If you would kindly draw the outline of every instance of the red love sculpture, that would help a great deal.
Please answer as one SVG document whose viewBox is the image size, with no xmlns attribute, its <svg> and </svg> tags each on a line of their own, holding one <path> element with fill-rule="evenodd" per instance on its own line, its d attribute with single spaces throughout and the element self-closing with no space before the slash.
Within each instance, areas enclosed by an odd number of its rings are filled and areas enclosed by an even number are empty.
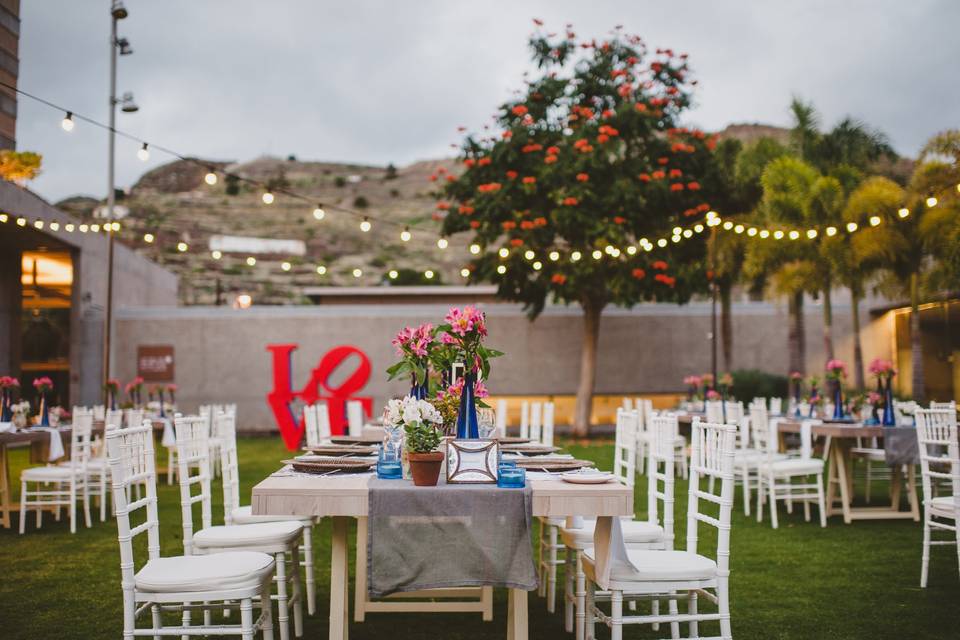
<svg viewBox="0 0 960 640">
<path fill-rule="evenodd" d="M 273 390 L 267 394 L 266 400 L 272 411 L 287 448 L 292 451 L 300 447 L 305 425 L 300 417 L 294 415 L 291 404 L 297 397 L 308 405 L 324 399 L 328 404 L 332 434 L 341 434 L 345 432 L 345 409 L 347 400 L 361 401 L 366 417 L 372 416 L 372 398 L 368 396 L 356 396 L 357 392 L 364 388 L 370 376 L 371 364 L 367 355 L 356 347 L 345 345 L 336 347 L 325 354 L 313 370 L 309 382 L 299 391 L 293 391 L 291 378 L 292 352 L 299 347 L 295 344 L 278 344 L 265 347 L 273 354 Z M 341 364 L 353 354 L 359 356 L 359 366 L 336 388 L 328 384 L 330 376 Z"/>
</svg>

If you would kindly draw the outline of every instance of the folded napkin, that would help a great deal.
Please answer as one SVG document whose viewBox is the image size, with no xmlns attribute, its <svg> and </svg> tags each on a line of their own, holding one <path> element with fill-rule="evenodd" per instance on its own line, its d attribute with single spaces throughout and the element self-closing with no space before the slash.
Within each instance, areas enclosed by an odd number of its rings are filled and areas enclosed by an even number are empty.
<svg viewBox="0 0 960 640">
<path fill-rule="evenodd" d="M 637 571 L 636 566 L 630 561 L 623 537 L 620 518 L 606 516 L 597 518 L 594 533 L 594 554 L 597 585 L 604 590 L 608 589 L 610 577 L 614 566 L 625 566 Z"/>
<path fill-rule="evenodd" d="M 65 450 L 63 444 L 61 432 L 57 428 L 43 427 L 43 428 L 35 427 L 32 429 L 39 431 L 45 431 L 49 433 L 48 462 L 53 462 L 61 458 L 65 455 Z"/>
<path fill-rule="evenodd" d="M 164 424 L 161 445 L 165 448 L 172 448 L 176 446 L 176 439 L 173 427 L 169 418 L 163 417 L 165 418 L 159 418 Z"/>
<path fill-rule="evenodd" d="M 0 422 L 0 433 L 9 432 L 15 431 L 16 429 L 15 425 L 11 422 Z"/>
<path fill-rule="evenodd" d="M 801 429 L 800 433 L 801 437 L 801 458 L 806 459 L 811 459 L 813 450 L 812 441 L 812 427 L 822 424 L 822 420 L 808 419 L 801 422 Z"/>
</svg>

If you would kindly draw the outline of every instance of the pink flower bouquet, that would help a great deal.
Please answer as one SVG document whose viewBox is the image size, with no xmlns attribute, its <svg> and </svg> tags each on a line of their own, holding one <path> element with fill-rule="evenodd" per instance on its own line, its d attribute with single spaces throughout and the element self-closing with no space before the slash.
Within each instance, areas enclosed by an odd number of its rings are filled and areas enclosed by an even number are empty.
<svg viewBox="0 0 960 640">
<path fill-rule="evenodd" d="M 826 370 L 826 378 L 833 380 L 841 380 L 846 378 L 847 374 L 846 364 L 842 361 L 838 359 L 833 359 L 828 361 L 825 368 Z"/>
<path fill-rule="evenodd" d="M 869 373 L 880 379 L 888 379 L 897 373 L 892 362 L 881 358 L 876 358 L 869 364 Z"/>
<path fill-rule="evenodd" d="M 392 342 L 401 360 L 386 370 L 390 380 L 394 379 L 402 375 L 409 374 L 414 377 L 414 385 L 421 385 L 426 383 L 431 354 L 437 345 L 432 324 L 426 323 L 416 327 L 406 327 L 399 332 Z"/>
</svg>

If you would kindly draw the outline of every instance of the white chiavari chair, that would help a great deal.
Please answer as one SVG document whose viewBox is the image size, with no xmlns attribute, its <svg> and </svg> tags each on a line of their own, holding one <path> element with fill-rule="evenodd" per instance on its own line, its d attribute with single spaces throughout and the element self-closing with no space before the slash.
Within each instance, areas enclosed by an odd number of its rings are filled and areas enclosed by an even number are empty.
<svg viewBox="0 0 960 640">
<path fill-rule="evenodd" d="M 530 438 L 530 402 L 524 399 L 521 404 L 520 438 Z"/>
<path fill-rule="evenodd" d="M 956 405 L 956 401 L 941 402 L 931 401 L 930 404 L 929 409 L 934 410 L 952 410 L 956 413 L 957 406 Z"/>
<path fill-rule="evenodd" d="M 554 440 L 555 406 L 553 402 L 545 402 L 543 405 L 543 418 L 541 434 L 541 443 L 547 446 L 554 446 Z"/>
<path fill-rule="evenodd" d="M 94 405 L 92 408 L 94 421 L 104 421 L 105 419 L 106 408 L 105 405 Z"/>
<path fill-rule="evenodd" d="M 143 424 L 144 416 L 144 409 L 135 409 L 131 408 L 124 411 L 124 426 L 128 428 L 141 426 Z"/>
<path fill-rule="evenodd" d="M 224 521 L 226 525 L 241 525 L 265 522 L 296 521 L 302 526 L 302 545 L 300 549 L 300 557 L 306 580 L 308 614 L 313 615 L 315 611 L 316 597 L 316 587 L 313 561 L 312 528 L 319 519 L 307 517 L 288 516 L 254 515 L 251 506 L 242 506 L 240 498 L 240 483 L 236 436 L 236 418 L 234 414 L 222 412 L 214 419 L 220 423 L 219 430 L 221 441 L 221 462 L 223 485 Z M 326 405 L 318 404 L 306 408 L 321 408 L 326 409 Z"/>
<path fill-rule="evenodd" d="M 778 416 L 782 415 L 783 411 L 783 397 L 771 397 L 769 400 L 769 409 L 770 415 L 774 416 Z"/>
<path fill-rule="evenodd" d="M 920 584 L 923 589 L 927 586 L 931 546 L 955 545 L 960 559 L 960 491 L 960 446 L 958 440 L 957 415 L 955 407 L 942 409 L 917 409 L 915 413 L 922 478 L 924 513 L 922 563 Z M 932 535 L 935 530 L 952 532 L 951 539 L 934 540 Z M 937 496 L 938 489 L 947 493 Z"/>
<path fill-rule="evenodd" d="M 303 408 L 304 415 L 306 443 L 308 447 L 318 446 L 326 442 L 329 442 L 331 437 L 331 429 L 328 406 L 324 403 L 319 402 L 313 405 L 308 405 Z"/>
<path fill-rule="evenodd" d="M 915 412 L 919 407 L 918 403 L 912 400 L 908 401 L 900 401 L 893 399 L 893 408 L 896 425 L 901 426 L 913 426 L 913 416 Z"/>
<path fill-rule="evenodd" d="M 76 407 L 73 414 L 70 449 L 71 457 L 66 465 L 51 465 L 28 468 L 21 472 L 21 487 L 19 533 L 23 534 L 25 530 L 27 511 L 36 510 L 36 525 L 38 529 L 42 526 L 42 512 L 55 506 L 55 515 L 58 520 L 61 507 L 67 507 L 71 533 L 76 533 L 76 501 L 82 500 L 86 527 L 91 527 L 89 487 L 87 479 L 88 473 L 87 467 L 90 459 L 93 421 L 93 413 Z"/>
<path fill-rule="evenodd" d="M 529 437 L 535 442 L 540 442 L 542 437 L 542 428 L 543 406 L 543 402 L 532 402 L 530 409 L 530 420 Z"/>
<path fill-rule="evenodd" d="M 622 400 L 621 405 L 623 409 L 628 411 L 633 410 L 634 406 L 632 398 L 628 397 L 623 397 Z"/>
<path fill-rule="evenodd" d="M 507 437 L 508 407 L 508 403 L 506 399 L 502 398 L 498 399 L 496 413 L 496 430 L 500 437 Z"/>
<path fill-rule="evenodd" d="M 363 432 L 364 422 L 364 412 L 362 403 L 359 401 L 347 401 L 348 435 L 355 437 L 361 436 Z"/>
<path fill-rule="evenodd" d="M 251 524 L 214 526 L 212 522 L 209 421 L 203 416 L 178 416 L 174 419 L 177 442 L 178 471 L 180 490 L 184 551 L 186 555 L 201 555 L 240 551 L 256 551 L 269 554 L 275 558 L 275 579 L 278 607 L 278 622 L 281 640 L 289 639 L 289 610 L 293 608 L 294 632 L 297 637 L 302 636 L 302 619 L 299 544 L 303 528 L 298 521 L 263 522 Z M 193 505 L 200 503 L 201 528 L 194 532 Z M 204 624 L 209 625 L 211 612 L 208 608 L 204 613 Z M 184 625 L 190 624 L 190 610 L 185 610 Z M 287 586 L 291 586 L 292 594 L 288 595 Z M 288 559 L 291 571 L 287 574 Z M 194 495 L 195 485 L 199 492 Z"/>
<path fill-rule="evenodd" d="M 87 471 L 88 495 L 92 498 L 96 498 L 99 507 L 101 523 L 106 520 L 106 506 L 111 492 L 109 484 L 109 465 L 107 456 L 105 436 L 110 430 L 122 428 L 123 424 L 123 411 L 107 409 L 105 413 L 103 438 L 96 438 L 91 445 L 91 455 L 87 465 Z M 62 464 L 67 466 L 68 462 Z"/>
<path fill-rule="evenodd" d="M 723 405 L 721 401 L 717 400 L 709 400 L 705 402 L 705 407 L 706 421 L 709 423 L 724 423 L 723 414 Z"/>
<path fill-rule="evenodd" d="M 665 414 L 651 417 L 648 432 L 650 436 L 647 461 L 648 501 L 647 518 L 643 520 L 632 518 L 620 518 L 623 538 L 628 549 L 673 549 L 675 463 L 674 444 L 678 431 L 677 415 Z M 585 627 L 586 576 L 583 570 L 582 557 L 584 552 L 592 547 L 596 522 L 596 518 L 568 518 L 566 524 L 560 531 L 566 550 L 565 613 L 565 627 L 568 632 L 574 631 L 576 640 L 583 640 Z M 628 486 L 633 486 L 633 480 L 636 476 L 636 454 L 630 451 L 630 442 L 635 442 L 632 431 L 639 422 L 638 412 L 619 409 L 618 414 L 618 426 L 615 444 L 614 470 L 619 480 Z M 609 593 L 595 593 L 595 600 L 609 598 Z M 659 612 L 659 602 L 652 602 L 654 613 Z"/>
<path fill-rule="evenodd" d="M 808 455 L 813 450 L 810 432 L 801 433 L 801 450 L 808 453 L 799 457 L 778 459 L 778 438 L 772 427 L 765 406 L 753 404 L 750 408 L 751 431 L 757 449 L 762 453 L 757 466 L 757 521 L 762 522 L 764 505 L 769 498 L 772 528 L 778 529 L 777 500 L 785 501 L 790 511 L 794 502 L 801 502 L 804 507 L 805 520 L 810 521 L 810 504 L 815 501 L 819 509 L 821 527 L 826 527 L 826 512 L 822 478 L 825 460 Z M 801 478 L 801 483 L 794 483 L 795 478 Z"/>
<path fill-rule="evenodd" d="M 719 621 L 720 633 L 714 638 L 731 639 L 729 603 L 729 563 L 730 531 L 734 489 L 733 472 L 735 429 L 734 425 L 702 423 L 695 418 L 692 428 L 692 445 L 687 522 L 687 547 L 686 551 L 637 549 L 626 550 L 631 565 L 613 565 L 608 585 L 610 591 L 611 613 L 607 615 L 594 605 L 597 586 L 596 562 L 591 551 L 584 553 L 583 565 L 589 581 L 587 593 L 586 612 L 587 638 L 593 638 L 596 619 L 610 627 L 612 640 L 621 640 L 623 624 L 652 624 L 666 622 L 689 625 L 688 638 L 700 638 L 699 627 L 700 622 Z M 674 603 L 677 599 L 687 599 L 688 613 L 680 614 L 672 610 L 669 615 L 623 616 L 623 599 L 667 599 Z M 701 522 L 717 528 L 716 560 L 698 553 L 698 529 Z M 701 490 L 700 478 L 719 477 L 721 486 L 720 494 Z M 701 595 L 718 606 L 718 613 L 699 613 L 698 600 Z"/>
<path fill-rule="evenodd" d="M 142 426 L 110 431 L 106 436 L 116 512 L 121 563 L 121 584 L 123 595 L 123 638 L 131 640 L 136 636 L 179 636 L 208 634 L 241 636 L 245 640 L 252 640 L 257 630 L 262 630 L 264 640 L 273 639 L 272 612 L 269 597 L 275 564 L 270 554 L 240 551 L 201 556 L 179 556 L 161 557 L 152 424 L 148 421 Z M 207 614 L 213 604 L 238 603 L 241 611 L 240 624 L 171 627 L 162 625 L 162 611 L 171 609 L 189 612 L 191 608 L 199 608 Z M 147 537 L 147 560 L 138 571 L 134 551 L 134 539 L 144 533 Z M 136 618 L 147 610 L 151 612 L 152 624 L 150 629 L 136 629 Z M 143 522 L 134 527 L 130 516 L 139 510 L 146 512 Z M 131 488 L 142 489 L 145 497 L 130 502 Z M 255 605 L 260 607 L 260 615 L 254 621 L 253 610 Z"/>
</svg>

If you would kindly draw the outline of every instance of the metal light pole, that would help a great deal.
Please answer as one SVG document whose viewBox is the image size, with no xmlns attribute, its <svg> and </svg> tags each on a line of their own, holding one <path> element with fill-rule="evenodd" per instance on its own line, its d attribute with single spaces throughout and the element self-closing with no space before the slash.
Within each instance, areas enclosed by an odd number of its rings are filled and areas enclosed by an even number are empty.
<svg viewBox="0 0 960 640">
<path fill-rule="evenodd" d="M 716 259 L 716 243 L 717 231 L 715 225 L 711 230 L 709 254 L 709 261 L 711 273 L 710 283 L 711 295 L 711 371 L 714 381 L 714 385 L 717 385 L 718 365 L 717 306 Z"/>
<path fill-rule="evenodd" d="M 132 94 L 125 94 L 122 100 L 118 100 L 116 95 L 117 63 L 118 55 L 128 55 L 132 52 L 126 39 L 118 38 L 117 31 L 118 21 L 126 18 L 129 14 L 120 0 L 113 0 L 111 7 L 110 70 L 109 122 L 108 141 L 108 187 L 106 216 L 107 220 L 108 254 L 106 311 L 105 316 L 105 326 L 103 380 L 105 386 L 110 377 L 113 292 L 114 234 L 113 227 L 115 200 L 115 131 L 116 105 L 122 102 L 124 112 L 134 112 L 138 109 L 134 103 Z"/>
</svg>

